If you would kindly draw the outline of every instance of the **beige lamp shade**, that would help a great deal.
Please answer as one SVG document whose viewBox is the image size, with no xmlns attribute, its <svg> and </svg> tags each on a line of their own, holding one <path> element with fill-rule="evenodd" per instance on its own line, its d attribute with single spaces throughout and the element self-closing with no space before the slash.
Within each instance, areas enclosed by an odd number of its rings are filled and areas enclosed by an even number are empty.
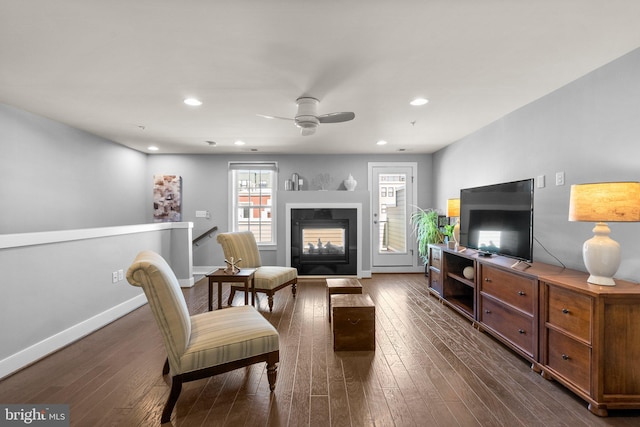
<svg viewBox="0 0 640 427">
<path fill-rule="evenodd" d="M 455 198 L 453 199 L 448 199 L 447 204 L 447 216 L 450 217 L 459 217 L 460 215 L 460 200 L 459 198 Z"/>
<path fill-rule="evenodd" d="M 579 184 L 571 186 L 569 214 L 569 221 L 608 222 L 629 222 L 640 221 L 640 182 L 605 182 L 603 183 Z"/>
<path fill-rule="evenodd" d="M 460 213 L 460 198 L 455 198 L 453 199 L 447 199 L 447 217 L 458 217 L 454 226 L 453 233 L 453 237 L 455 244 L 457 250 L 459 246 L 460 236 L 460 223 L 459 219 Z"/>
<path fill-rule="evenodd" d="M 594 236 L 583 244 L 583 259 L 587 270 L 590 274 L 586 282 L 596 285 L 614 286 L 615 282 L 613 278 L 621 262 L 621 249 L 619 244 L 609 237 L 610 230 L 606 222 L 629 222 L 640 221 L 640 182 L 607 182 L 601 183 L 572 185 L 570 197 L 569 221 L 587 221 L 596 223 L 593 230 Z"/>
</svg>

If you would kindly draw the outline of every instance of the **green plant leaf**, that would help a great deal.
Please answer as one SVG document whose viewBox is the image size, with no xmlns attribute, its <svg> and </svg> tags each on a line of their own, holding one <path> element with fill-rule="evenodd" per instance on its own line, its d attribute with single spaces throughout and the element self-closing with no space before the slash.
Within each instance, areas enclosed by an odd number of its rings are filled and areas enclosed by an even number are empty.
<svg viewBox="0 0 640 427">
<path fill-rule="evenodd" d="M 424 209 L 417 207 L 417 210 L 412 213 L 409 220 L 413 228 L 413 232 L 416 237 L 418 248 L 418 252 L 424 263 L 426 264 L 428 260 L 428 244 L 438 244 L 443 242 L 444 236 L 438 225 L 438 218 L 439 214 L 437 210 L 433 209 Z"/>
</svg>

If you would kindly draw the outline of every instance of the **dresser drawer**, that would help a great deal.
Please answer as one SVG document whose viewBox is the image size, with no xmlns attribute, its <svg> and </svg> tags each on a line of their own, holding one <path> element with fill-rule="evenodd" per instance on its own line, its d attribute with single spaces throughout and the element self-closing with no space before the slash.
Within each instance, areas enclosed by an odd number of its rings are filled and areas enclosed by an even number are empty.
<svg viewBox="0 0 640 427">
<path fill-rule="evenodd" d="M 442 277 L 440 270 L 437 269 L 430 266 L 429 271 L 429 284 L 430 288 L 437 292 L 441 296 L 443 296 L 443 292 Z"/>
<path fill-rule="evenodd" d="M 552 325 L 567 332 L 568 334 L 573 335 L 590 344 L 592 339 L 591 335 L 593 306 L 593 298 L 579 293 L 573 292 L 554 286 L 548 286 L 547 291 L 548 307 L 547 322 Z"/>
<path fill-rule="evenodd" d="M 590 375 L 591 353 L 590 347 L 559 332 L 552 330 L 548 330 L 548 344 L 547 365 L 572 383 L 589 394 L 590 388 Z"/>
<path fill-rule="evenodd" d="M 527 313 L 533 315 L 535 310 L 535 303 L 537 299 L 537 284 L 535 280 L 524 277 L 485 265 L 481 265 L 480 287 L 480 291 L 507 303 Z"/>
<path fill-rule="evenodd" d="M 533 358 L 536 339 L 536 333 L 533 317 L 518 312 L 490 298 L 482 296 L 481 299 L 480 322 L 497 332 L 520 349 Z"/>
<path fill-rule="evenodd" d="M 430 266 L 439 269 L 441 269 L 441 265 L 442 263 L 441 259 L 442 257 L 442 253 L 441 249 L 432 247 L 430 247 L 429 250 L 430 251 L 429 258 L 430 262 Z"/>
</svg>

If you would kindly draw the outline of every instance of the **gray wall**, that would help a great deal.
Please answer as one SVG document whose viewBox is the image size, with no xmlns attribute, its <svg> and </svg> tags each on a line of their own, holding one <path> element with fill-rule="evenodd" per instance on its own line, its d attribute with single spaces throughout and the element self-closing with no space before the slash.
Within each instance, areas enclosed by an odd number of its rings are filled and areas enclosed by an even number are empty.
<svg viewBox="0 0 640 427">
<path fill-rule="evenodd" d="M 303 190 L 319 190 L 312 182 L 320 173 L 327 173 L 335 178 L 328 190 L 345 190 L 342 182 L 351 173 L 358 182 L 357 191 L 367 191 L 368 162 L 418 162 L 418 205 L 426 207 L 431 205 L 431 166 L 432 156 L 428 154 L 415 155 L 407 154 L 383 155 L 262 155 L 241 154 L 237 155 L 150 155 L 148 161 L 146 181 L 150 182 L 153 175 L 158 173 L 177 174 L 183 177 L 183 221 L 194 222 L 193 236 L 197 237 L 216 224 L 221 232 L 228 230 L 228 161 L 249 161 L 266 160 L 278 162 L 278 190 L 284 190 L 284 181 L 290 178 L 292 173 L 297 172 L 304 181 Z M 205 239 L 200 246 L 194 248 L 193 258 L 195 266 L 220 265 L 224 259 L 220 246 L 216 241 L 215 237 L 211 239 Z M 280 245 L 276 251 L 261 251 L 264 264 L 277 263 L 285 259 L 284 245 Z M 210 219 L 195 217 L 195 210 L 208 210 L 211 214 Z M 368 260 L 362 264 L 364 269 L 369 264 L 370 244 L 362 250 Z M 285 234 L 283 227 L 278 227 L 278 242 L 284 242 Z M 148 216 L 151 215 L 151 192 L 147 195 Z M 368 206 L 365 213 L 369 212 Z"/>
<path fill-rule="evenodd" d="M 640 60 L 640 49 L 625 56 L 512 113 L 456 143 L 434 154 L 435 202 L 438 207 L 445 208 L 447 198 L 456 197 L 462 188 L 540 176 L 546 176 L 546 188 L 535 189 L 534 220 L 534 234 L 540 243 L 569 267 L 585 271 L 581 252 L 583 242 L 592 236 L 593 223 L 567 222 L 570 186 L 577 183 L 608 181 L 638 181 L 640 177 Z M 637 260 L 638 244 L 640 240 L 640 223 L 611 223 L 611 237 L 621 244 L 623 261 L 616 277 L 640 281 L 640 264 Z M 534 243 L 534 260 L 551 263 L 557 263 L 538 243 Z M 566 175 L 564 186 L 555 186 L 555 173 L 563 170 Z"/>
<path fill-rule="evenodd" d="M 145 195 L 150 192 L 150 186 L 145 179 L 146 155 L 93 135 L 33 114 L 0 104 L 0 193 L 0 234 L 47 231 L 136 224 L 149 222 L 145 208 Z"/>
</svg>

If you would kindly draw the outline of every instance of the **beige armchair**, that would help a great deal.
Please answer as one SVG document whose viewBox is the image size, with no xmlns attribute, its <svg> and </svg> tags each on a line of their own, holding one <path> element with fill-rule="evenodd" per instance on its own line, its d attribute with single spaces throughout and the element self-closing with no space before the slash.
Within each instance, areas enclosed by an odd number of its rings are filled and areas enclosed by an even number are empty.
<svg viewBox="0 0 640 427">
<path fill-rule="evenodd" d="M 250 306 L 232 307 L 190 316 L 182 291 L 175 275 L 165 260 L 159 255 L 151 251 L 140 252 L 127 272 L 127 279 L 131 285 L 142 287 L 162 335 L 168 357 L 163 369 L 163 375 L 172 373 L 171 391 L 162 413 L 161 423 L 170 422 L 171 415 L 182 389 L 182 383 L 208 377 L 260 362 L 266 362 L 268 382 L 271 390 L 275 389 L 277 370 L 276 364 L 279 360 L 279 335 L 275 328 L 254 308 Z"/>
<path fill-rule="evenodd" d="M 225 259 L 230 260 L 232 256 L 235 259 L 243 259 L 239 267 L 246 268 L 257 268 L 254 278 L 256 292 L 265 293 L 268 297 L 268 302 L 269 310 L 273 311 L 273 296 L 275 292 L 287 286 L 291 285 L 291 290 L 294 298 L 296 294 L 297 278 L 297 269 L 290 267 L 268 266 L 262 266 L 261 259 L 257 244 L 253 233 L 249 231 L 235 232 L 222 233 L 217 236 L 217 240 L 221 245 L 224 253 Z M 237 290 L 244 291 L 244 286 L 232 285 L 228 304 L 230 305 Z"/>
</svg>

